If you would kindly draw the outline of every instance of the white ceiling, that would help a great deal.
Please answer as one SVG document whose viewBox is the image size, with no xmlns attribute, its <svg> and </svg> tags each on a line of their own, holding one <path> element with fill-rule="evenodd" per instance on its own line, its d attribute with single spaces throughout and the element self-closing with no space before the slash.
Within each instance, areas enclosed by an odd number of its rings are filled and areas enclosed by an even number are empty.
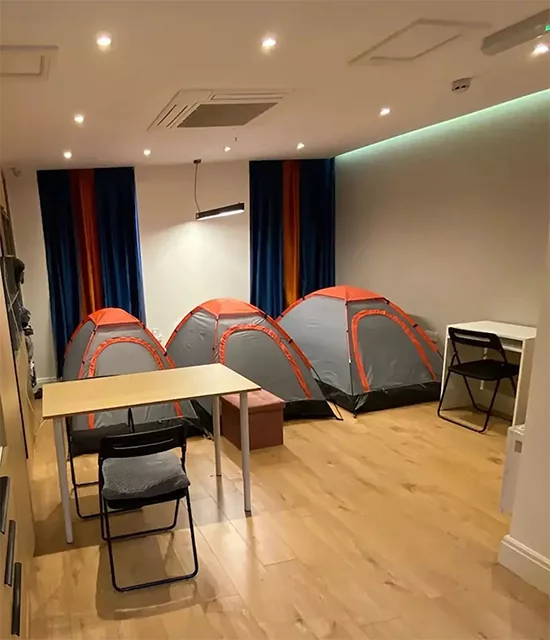
<svg viewBox="0 0 550 640">
<path fill-rule="evenodd" d="M 184 163 L 199 157 L 206 161 L 258 158 L 318 157 L 332 155 L 549 87 L 550 55 L 531 58 L 531 43 L 490 58 L 479 52 L 483 36 L 547 8 L 548 2 L 460 0 L 418 2 L 413 0 L 343 1 L 168 2 L 158 0 L 109 2 L 0 1 L 0 36 L 2 45 L 55 45 L 60 48 L 47 80 L 4 78 L 0 84 L 0 161 L 3 167 L 50 167 Z M 147 131 L 155 117 L 179 89 L 283 89 L 291 92 L 281 103 L 244 127 L 187 130 Z M 399 29 L 420 18 L 483 22 L 491 26 L 476 30 L 413 62 L 380 66 L 348 66 L 348 62 Z M 459 95 L 451 93 L 451 81 L 464 76 L 475 76 L 470 91 Z M 97 32 L 108 31 L 113 35 L 113 51 L 101 53 L 94 42 Z M 260 43 L 265 34 L 275 34 L 279 45 L 269 56 L 262 53 Z M 71 118 L 79 111 L 87 116 L 83 127 L 76 127 Z M 393 112 L 381 119 L 378 110 L 387 104 Z M 70 164 L 61 157 L 64 149 L 73 150 Z M 300 153 L 295 149 L 299 140 L 307 145 Z M 145 148 L 153 150 L 149 159 L 142 156 Z"/>
</svg>

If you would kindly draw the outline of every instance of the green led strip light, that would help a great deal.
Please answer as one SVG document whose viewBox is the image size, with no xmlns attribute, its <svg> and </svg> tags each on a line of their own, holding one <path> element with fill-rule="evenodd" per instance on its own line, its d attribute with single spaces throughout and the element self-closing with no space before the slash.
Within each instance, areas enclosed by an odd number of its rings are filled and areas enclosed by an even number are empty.
<svg viewBox="0 0 550 640">
<path fill-rule="evenodd" d="M 502 103 L 497 104 L 474 112 L 469 113 L 444 121 L 440 122 L 384 139 L 353 150 L 348 151 L 338 155 L 339 158 L 362 152 L 367 152 L 377 147 L 383 147 L 393 142 L 397 142 L 406 138 L 414 138 L 427 132 L 436 130 L 457 122 L 474 118 L 477 116 L 491 112 L 504 111 L 511 106 L 519 103 L 532 101 L 537 99 L 542 100 L 546 98 L 550 98 L 550 89 L 546 89 L 535 93 L 530 94 Z"/>
</svg>

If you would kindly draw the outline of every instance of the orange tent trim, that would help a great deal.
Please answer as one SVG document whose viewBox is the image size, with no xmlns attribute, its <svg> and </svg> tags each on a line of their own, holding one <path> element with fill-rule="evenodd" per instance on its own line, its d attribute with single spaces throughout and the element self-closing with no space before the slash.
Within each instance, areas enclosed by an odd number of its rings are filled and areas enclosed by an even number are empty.
<svg viewBox="0 0 550 640">
<path fill-rule="evenodd" d="M 385 297 L 374 292 L 356 287 L 345 285 L 340 285 L 319 290 L 309 295 L 314 296 L 320 296 L 332 297 L 344 300 L 348 302 L 355 301 L 360 301 L 372 299 L 381 299 L 385 300 Z"/>
<path fill-rule="evenodd" d="M 355 287 L 344 285 L 321 289 L 311 293 L 297 300 L 284 310 L 282 314 L 277 318 L 277 322 L 281 319 L 303 300 L 318 296 L 324 296 L 343 300 L 347 302 L 360 301 L 375 299 L 386 300 L 384 296 L 371 291 Z"/>
<path fill-rule="evenodd" d="M 228 339 L 233 333 L 250 330 L 263 332 L 268 335 L 277 345 L 281 350 L 289 362 L 303 391 L 308 399 L 311 399 L 311 393 L 300 370 L 290 352 L 277 334 L 271 330 L 262 326 L 246 324 L 232 326 L 224 332 L 220 340 L 219 357 L 220 363 L 224 364 L 225 358 L 225 351 Z"/>
<path fill-rule="evenodd" d="M 381 315 L 389 318 L 399 325 L 414 345 L 420 357 L 427 368 L 433 380 L 437 379 L 432 367 L 420 343 L 410 328 L 398 317 L 384 310 L 378 309 L 372 309 L 359 312 L 354 315 L 352 322 L 352 337 L 353 349 L 361 382 L 365 391 L 369 392 L 370 386 L 366 376 L 363 362 L 361 356 L 357 332 L 357 325 L 361 319 L 370 315 Z"/>
<path fill-rule="evenodd" d="M 131 343 L 138 344 L 145 348 L 154 358 L 158 370 L 164 370 L 165 368 L 163 363 L 157 352 L 153 348 L 150 344 L 139 338 L 127 336 L 109 339 L 99 345 L 91 358 L 88 374 L 88 378 L 92 378 L 95 377 L 95 372 L 99 355 L 108 347 L 114 344 L 127 343 Z M 95 413 L 90 413 L 88 416 L 88 429 L 94 429 Z M 177 417 L 182 417 L 183 415 L 179 403 L 173 402 Z M 81 378 L 80 373 L 78 378 Z"/>
<path fill-rule="evenodd" d="M 104 308 L 90 314 L 88 317 L 93 321 L 96 326 L 102 326 L 114 324 L 140 324 L 140 321 L 132 315 L 124 310 L 119 308 Z"/>
<path fill-rule="evenodd" d="M 403 311 L 400 307 L 393 303 L 389 301 L 389 306 L 406 318 L 426 342 L 431 349 L 436 353 L 439 353 L 436 345 L 429 337 L 421 326 L 414 322 L 410 316 Z"/>
<path fill-rule="evenodd" d="M 210 313 L 217 318 L 226 315 L 245 315 L 257 313 L 262 313 L 257 307 L 241 300 L 230 298 L 219 298 L 207 301 L 198 306 L 195 310 L 202 309 Z"/>
</svg>

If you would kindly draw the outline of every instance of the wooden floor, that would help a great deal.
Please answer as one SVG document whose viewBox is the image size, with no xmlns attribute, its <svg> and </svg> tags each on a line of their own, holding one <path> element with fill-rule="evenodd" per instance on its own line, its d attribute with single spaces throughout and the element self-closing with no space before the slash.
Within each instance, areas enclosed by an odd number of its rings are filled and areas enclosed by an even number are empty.
<svg viewBox="0 0 550 640">
<path fill-rule="evenodd" d="M 432 404 L 364 415 L 357 419 L 295 423 L 285 427 L 285 446 L 252 453 L 253 518 L 244 518 L 238 455 L 232 445 L 225 444 L 223 481 L 217 483 L 214 475 L 213 443 L 199 439 L 189 442 L 188 463 L 200 558 L 200 574 L 194 582 L 118 595 L 111 587 L 105 546 L 100 541 L 98 521 L 75 522 L 75 545 L 64 544 L 51 425 L 46 422 L 39 431 L 33 471 L 33 487 L 37 534 L 36 583 L 32 590 L 32 638 L 68 639 L 269 638 L 285 640 L 342 638 L 393 639 L 545 639 L 549 637 L 549 600 L 495 563 L 499 544 L 508 529 L 508 518 L 499 513 L 498 507 L 505 441 L 503 428 L 481 436 L 437 419 Z M 183 512 L 175 534 L 118 543 L 115 548 L 122 580 L 153 579 L 190 568 L 187 520 Z M 133 525 L 169 523 L 170 507 L 165 505 L 115 519 L 119 529 Z M 91 477 L 96 465 L 90 458 L 80 464 L 81 475 Z M 91 495 L 87 507 L 96 507 Z"/>
</svg>

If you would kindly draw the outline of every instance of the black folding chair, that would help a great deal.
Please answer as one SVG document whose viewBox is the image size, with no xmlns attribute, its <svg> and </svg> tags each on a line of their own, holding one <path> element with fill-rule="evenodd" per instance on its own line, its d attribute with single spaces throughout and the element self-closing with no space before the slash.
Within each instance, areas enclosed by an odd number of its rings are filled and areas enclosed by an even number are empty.
<svg viewBox="0 0 550 640">
<path fill-rule="evenodd" d="M 81 502 L 79 495 L 79 489 L 98 485 L 98 481 L 78 482 L 76 472 L 74 460 L 77 456 L 99 453 L 99 446 L 102 438 L 110 435 L 121 434 L 134 431 L 133 420 L 131 409 L 128 409 L 128 424 L 124 423 L 117 425 L 84 431 L 74 430 L 72 426 L 72 418 L 66 419 L 66 427 L 69 463 L 75 501 L 76 510 L 78 517 L 84 520 L 101 517 L 99 512 L 83 513 Z"/>
<path fill-rule="evenodd" d="M 447 421 L 480 433 L 486 432 L 500 384 L 503 379 L 509 379 L 515 394 L 517 389 L 514 378 L 519 372 L 519 366 L 508 361 L 505 351 L 499 338 L 496 334 L 465 330 L 449 327 L 449 333 L 453 354 L 447 372 L 437 412 L 439 417 Z M 442 415 L 441 410 L 451 374 L 460 375 L 463 379 L 474 409 L 482 413 L 486 413 L 486 418 L 483 426 L 480 430 L 464 422 Z M 486 382 L 495 382 L 495 388 L 487 411 L 479 407 L 474 398 L 472 391 L 468 382 L 468 378 Z M 481 348 L 498 353 L 501 359 L 487 358 L 465 362 L 461 360 L 458 352 L 457 345 L 463 345 Z"/>
<path fill-rule="evenodd" d="M 107 541 L 112 584 L 117 591 L 124 592 L 157 585 L 164 585 L 194 578 L 198 572 L 198 559 L 189 491 L 190 483 L 185 472 L 186 433 L 184 425 L 151 431 L 106 437 L 100 442 L 99 463 L 99 475 L 101 530 L 102 538 Z M 117 583 L 112 541 L 127 539 L 169 531 L 175 528 L 178 516 L 179 504 L 182 498 L 186 499 L 194 565 L 193 571 L 189 574 L 168 577 L 163 579 L 120 587 Z M 118 513 L 137 510 L 141 507 L 175 501 L 175 511 L 173 520 L 170 526 L 112 536 L 110 525 L 110 511 L 114 510 Z M 181 460 L 171 449 L 181 448 Z"/>
<path fill-rule="evenodd" d="M 171 426 L 176 426 L 182 424 L 186 425 L 187 421 L 183 418 L 177 418 L 162 422 L 135 424 L 132 409 L 128 409 L 127 422 L 92 429 L 80 430 L 73 429 L 71 418 L 67 419 L 66 424 L 69 463 L 75 501 L 76 510 L 78 517 L 84 520 L 100 517 L 100 512 L 83 513 L 79 489 L 98 485 L 98 481 L 78 482 L 76 472 L 74 459 L 79 456 L 91 454 L 99 454 L 101 440 L 105 437 L 130 433 L 148 431 L 158 428 L 162 429 Z"/>
</svg>

